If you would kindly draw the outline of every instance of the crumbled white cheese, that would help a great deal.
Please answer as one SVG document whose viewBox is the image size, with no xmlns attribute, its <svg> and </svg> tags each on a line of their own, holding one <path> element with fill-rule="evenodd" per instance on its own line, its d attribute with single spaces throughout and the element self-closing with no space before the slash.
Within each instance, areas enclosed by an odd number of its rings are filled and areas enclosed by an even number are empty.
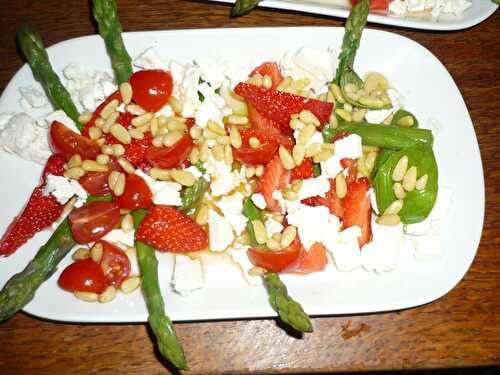
<svg viewBox="0 0 500 375">
<path fill-rule="evenodd" d="M 408 14 L 414 13 L 429 12 L 434 18 L 438 18 L 442 12 L 459 16 L 473 4 L 466 0 L 395 0 L 390 3 L 388 8 L 389 12 L 402 16 Z"/>
<path fill-rule="evenodd" d="M 370 188 L 368 192 L 369 197 L 372 209 L 378 215 L 379 213 L 376 196 L 376 193 L 374 189 L 372 188 Z"/>
<path fill-rule="evenodd" d="M 224 217 L 220 215 L 216 212 L 210 208 L 208 221 L 209 229 L 209 235 L 210 249 L 213 251 L 224 251 L 234 240 L 234 235 L 232 230 L 231 223 Z"/>
<path fill-rule="evenodd" d="M 311 197 L 319 196 L 324 197 L 326 193 L 330 190 L 330 183 L 327 177 L 323 176 L 318 177 L 306 179 L 302 181 L 302 186 L 298 194 L 298 199 L 301 200 Z"/>
<path fill-rule="evenodd" d="M 373 270 L 377 273 L 389 272 L 396 269 L 399 256 L 404 243 L 403 224 L 400 224 L 396 226 L 387 226 L 377 224 L 374 216 L 371 224 L 373 240 L 366 244 L 361 251 L 363 268 L 367 270 Z"/>
<path fill-rule="evenodd" d="M 321 206 L 312 207 L 301 204 L 299 208 L 293 211 L 288 213 L 287 218 L 288 223 L 297 227 L 299 238 L 307 251 L 316 242 L 322 242 L 322 240 L 325 235 L 325 229 L 328 224 L 330 214 L 327 207 Z"/>
<path fill-rule="evenodd" d="M 220 209 L 225 218 L 229 221 L 236 235 L 240 235 L 244 230 L 248 220 L 242 213 L 243 205 L 243 201 L 244 197 L 242 193 L 238 192 L 229 196 L 225 196 L 220 199 L 216 204 Z"/>
<path fill-rule="evenodd" d="M 251 197 L 252 202 L 256 205 L 255 206 L 262 210 L 266 208 L 266 201 L 264 197 L 261 193 L 253 193 Z"/>
<path fill-rule="evenodd" d="M 52 153 L 49 147 L 47 133 L 45 129 L 37 125 L 31 117 L 25 113 L 19 113 L 9 118 L 8 122 L 0 129 L 0 148 L 9 153 L 15 154 L 24 159 L 43 165 Z"/>
<path fill-rule="evenodd" d="M 358 226 L 353 226 L 339 232 L 336 246 L 332 249 L 328 248 L 333 256 L 336 266 L 339 271 L 350 271 L 358 268 L 361 264 L 361 254 L 358 241 L 358 238 L 361 234 L 361 230 Z"/>
<path fill-rule="evenodd" d="M 213 90 L 220 88 L 225 79 L 224 69 L 224 65 L 210 57 L 199 57 L 194 60 L 195 64 L 200 68 L 201 77 L 204 81 L 208 82 Z"/>
<path fill-rule="evenodd" d="M 197 259 L 192 259 L 184 255 L 177 254 L 175 257 L 175 264 L 171 284 L 174 291 L 184 297 L 196 290 L 203 288 L 205 284 L 202 263 Z"/>
<path fill-rule="evenodd" d="M 238 171 L 235 170 L 227 174 L 221 175 L 219 174 L 215 177 L 210 186 L 211 194 L 215 197 L 225 195 L 240 185 L 241 181 Z"/>
<path fill-rule="evenodd" d="M 322 175 L 330 177 L 334 177 L 343 170 L 340 161 L 345 158 L 356 159 L 360 158 L 362 155 L 362 142 L 361 137 L 356 134 L 352 134 L 334 142 L 334 154 L 330 158 L 325 161 L 321 162 Z"/>
<path fill-rule="evenodd" d="M 239 267 L 246 282 L 251 286 L 262 285 L 262 277 L 250 276 L 248 272 L 250 269 L 254 267 L 254 266 L 250 261 L 247 254 L 248 246 L 236 245 L 230 249 L 229 253 L 234 261 Z"/>
<path fill-rule="evenodd" d="M 107 241 L 123 249 L 127 249 L 129 247 L 133 247 L 135 238 L 135 231 L 125 232 L 120 229 L 113 229 L 102 238 L 102 239 Z"/>
<path fill-rule="evenodd" d="M 20 87 L 19 90 L 21 95 L 21 99 L 20 101 L 21 105 L 26 111 L 30 111 L 34 108 L 39 108 L 44 106 L 48 104 L 48 99 L 46 95 L 32 86 L 25 87 Z"/>
<path fill-rule="evenodd" d="M 160 57 L 158 53 L 154 47 L 150 47 L 145 50 L 138 56 L 134 59 L 133 64 L 137 67 L 143 69 L 156 69 L 169 70 L 169 65 L 168 61 Z"/>
<path fill-rule="evenodd" d="M 268 218 L 264 223 L 268 238 L 270 238 L 276 233 L 281 233 L 281 232 L 284 228 L 282 224 L 272 218 Z"/>
<path fill-rule="evenodd" d="M 322 144 L 324 144 L 324 140 L 321 132 L 317 131 L 315 131 L 310 139 L 304 145 L 306 148 L 315 143 Z M 293 135 L 296 141 L 298 144 L 298 140 L 301 129 L 295 129 Z"/>
<path fill-rule="evenodd" d="M 14 113 L 0 113 L 0 132 L 6 126 L 9 121 L 14 115 Z"/>
<path fill-rule="evenodd" d="M 183 186 L 175 182 L 167 181 L 159 181 L 152 179 L 149 175 L 145 174 L 142 170 L 136 168 L 135 174 L 141 177 L 146 183 L 150 189 L 153 195 L 153 203 L 159 205 L 164 205 L 179 206 L 182 204 L 182 200 L 180 194 L 182 187 Z"/>
<path fill-rule="evenodd" d="M 175 116 L 175 113 L 170 105 L 166 104 L 168 105 L 163 106 L 160 110 L 155 113 L 155 114 L 157 117 L 162 115 L 166 117 L 170 117 Z"/>
<path fill-rule="evenodd" d="M 65 204 L 74 196 L 78 197 L 74 207 L 81 207 L 86 200 L 88 195 L 84 188 L 79 184 L 77 180 L 70 179 L 63 176 L 48 174 L 46 177 L 46 186 L 44 187 L 43 194 L 47 196 L 50 194 L 54 196 L 60 204 Z"/>
<path fill-rule="evenodd" d="M 75 123 L 72 119 L 68 117 L 64 111 L 60 110 L 56 110 L 45 117 L 44 121 L 46 122 L 47 126 L 49 126 L 55 121 L 59 122 L 78 134 L 80 134 L 80 130 L 77 128 Z"/>
<path fill-rule="evenodd" d="M 203 95 L 203 100 L 195 113 L 195 123 L 204 129 L 207 126 L 209 119 L 223 126 L 223 118 L 231 114 L 232 110 L 226 106 L 226 102 L 222 97 L 215 93 L 214 89 L 205 82 L 197 86 L 197 91 Z"/>
</svg>

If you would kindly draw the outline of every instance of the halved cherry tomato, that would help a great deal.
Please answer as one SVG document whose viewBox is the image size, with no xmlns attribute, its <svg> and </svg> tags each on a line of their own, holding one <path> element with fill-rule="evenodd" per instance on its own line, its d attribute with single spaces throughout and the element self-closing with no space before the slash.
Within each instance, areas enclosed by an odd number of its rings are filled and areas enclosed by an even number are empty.
<svg viewBox="0 0 500 375">
<path fill-rule="evenodd" d="M 390 2 L 392 0 L 371 0 L 370 3 L 370 9 L 373 10 L 387 10 Z M 353 6 L 357 4 L 358 0 L 351 0 Z"/>
<path fill-rule="evenodd" d="M 93 113 L 91 119 L 86 123 L 82 132 L 82 133 L 85 137 L 89 137 L 89 129 L 94 126 L 96 121 L 100 116 L 100 114 L 105 106 L 110 102 L 115 99 L 117 99 L 120 103 L 122 100 L 121 95 L 119 91 L 115 91 L 98 106 Z"/>
<path fill-rule="evenodd" d="M 275 89 L 284 79 L 280 71 L 278 64 L 275 62 L 264 62 L 259 66 L 252 71 L 250 77 L 257 73 L 263 75 L 267 75 L 271 77 L 272 81 L 272 89 Z"/>
<path fill-rule="evenodd" d="M 310 158 L 305 158 L 302 163 L 298 166 L 291 170 L 291 180 L 292 182 L 298 179 L 302 180 L 307 179 L 314 177 L 313 164 L 312 159 Z"/>
<path fill-rule="evenodd" d="M 172 146 L 168 147 L 164 146 L 160 147 L 156 147 L 152 146 L 148 148 L 145 154 L 145 159 L 153 165 L 153 166 L 166 169 L 170 169 L 180 167 L 187 158 L 193 146 L 193 141 L 190 135 L 186 133 L 179 141 Z"/>
<path fill-rule="evenodd" d="M 108 180 L 109 174 L 113 171 L 122 171 L 121 167 L 118 163 L 115 157 L 111 156 L 108 163 L 108 171 L 104 172 L 88 172 L 83 176 L 79 180 L 79 182 L 89 194 L 98 196 L 107 195 L 111 193 L 108 184 Z"/>
<path fill-rule="evenodd" d="M 258 248 L 250 248 L 248 251 L 248 256 L 250 260 L 254 265 L 265 269 L 271 272 L 284 272 L 295 269 L 299 265 L 302 246 L 297 235 L 295 239 L 289 247 L 278 251 L 274 251 Z"/>
<path fill-rule="evenodd" d="M 90 159 L 95 159 L 100 153 L 100 148 L 95 142 L 88 138 L 74 132 L 58 121 L 54 121 L 50 128 L 50 138 L 54 151 L 63 155 L 68 161 L 74 154 L 79 154 L 83 160 Z"/>
<path fill-rule="evenodd" d="M 300 260 L 298 264 L 295 269 L 291 270 L 292 272 L 301 273 L 305 274 L 324 270 L 328 262 L 328 260 L 325 247 L 320 243 L 314 243 L 308 251 L 307 251 L 302 247 L 301 251 Z"/>
<path fill-rule="evenodd" d="M 100 264 L 102 271 L 110 284 L 116 287 L 120 286 L 122 283 L 130 274 L 131 266 L 129 259 L 126 254 L 122 250 L 106 241 L 100 240 L 102 241 L 97 242 L 103 246 L 103 252 Z"/>
<path fill-rule="evenodd" d="M 150 208 L 153 203 L 153 195 L 150 189 L 147 184 L 142 177 L 135 174 L 131 174 L 127 176 L 125 188 L 124 193 L 120 196 L 114 198 L 114 202 L 116 202 L 120 208 L 131 210 L 142 208 Z"/>
<path fill-rule="evenodd" d="M 133 91 L 133 100 L 144 109 L 151 112 L 156 112 L 166 105 L 171 95 L 173 87 L 173 79 L 171 74 L 169 71 L 159 70 L 143 70 L 136 72 L 131 76 L 130 81 Z"/>
<path fill-rule="evenodd" d="M 265 164 L 272 159 L 278 149 L 279 145 L 277 141 L 261 131 L 254 129 L 241 129 L 240 133 L 242 140 L 242 147 L 233 150 L 234 158 L 242 163 L 256 165 L 261 164 Z M 260 146 L 255 149 L 249 146 L 249 139 L 252 137 L 256 137 L 261 142 Z"/>
<path fill-rule="evenodd" d="M 71 264 L 63 270 L 59 278 L 58 283 L 63 289 L 73 292 L 84 292 L 101 293 L 105 291 L 109 284 L 100 265 L 90 259 L 83 260 L 79 260 Z"/>
<path fill-rule="evenodd" d="M 104 236 L 113 229 L 120 219 L 120 208 L 115 202 L 95 201 L 94 202 L 88 203 L 81 207 L 73 209 L 68 218 L 72 233 L 76 241 L 80 243 L 87 243 L 96 241 Z"/>
</svg>

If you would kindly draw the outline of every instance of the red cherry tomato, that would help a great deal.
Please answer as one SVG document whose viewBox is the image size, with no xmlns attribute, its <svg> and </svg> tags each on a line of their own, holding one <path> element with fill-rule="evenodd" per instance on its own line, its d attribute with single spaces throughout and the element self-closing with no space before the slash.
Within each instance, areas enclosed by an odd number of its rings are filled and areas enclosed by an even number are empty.
<svg viewBox="0 0 500 375">
<path fill-rule="evenodd" d="M 373 10 L 387 10 L 390 2 L 392 0 L 371 0 L 370 3 L 370 9 Z M 351 0 L 353 6 L 357 4 L 358 0 Z"/>
<path fill-rule="evenodd" d="M 254 265 L 265 269 L 271 272 L 282 272 L 295 269 L 299 265 L 302 246 L 297 235 L 295 239 L 289 247 L 278 251 L 274 251 L 258 248 L 250 248 L 248 251 L 248 255 L 250 260 Z"/>
<path fill-rule="evenodd" d="M 122 250 L 106 241 L 102 240 L 98 242 L 103 246 L 103 253 L 100 264 L 102 270 L 109 283 L 118 288 L 122 283 L 130 274 L 131 266 L 129 259 L 126 254 Z"/>
<path fill-rule="evenodd" d="M 185 134 L 179 141 L 172 146 L 168 147 L 164 146 L 160 147 L 156 147 L 152 146 L 148 148 L 145 154 L 145 159 L 153 165 L 153 166 L 166 169 L 170 169 L 180 167 L 187 158 L 193 146 L 193 140 L 189 134 Z"/>
<path fill-rule="evenodd" d="M 104 236 L 111 231 L 120 220 L 120 208 L 115 202 L 95 201 L 94 202 L 88 203 L 81 207 L 73 209 L 68 218 L 72 233 L 76 241 L 80 243 L 87 243 L 96 241 Z"/>
<path fill-rule="evenodd" d="M 133 100 L 144 109 L 151 112 L 156 112 L 166 105 L 171 95 L 173 87 L 173 79 L 171 74 L 169 71 L 159 70 L 142 70 L 133 74 L 130 81 L 133 91 Z"/>
<path fill-rule="evenodd" d="M 108 164 L 108 171 L 104 172 L 88 172 L 83 176 L 79 180 L 79 182 L 89 194 L 99 196 L 107 195 L 111 193 L 108 184 L 108 180 L 109 174 L 113 171 L 120 171 L 122 170 L 115 157 L 110 157 Z"/>
<path fill-rule="evenodd" d="M 242 147 L 233 150 L 234 158 L 242 163 L 255 165 L 260 164 L 265 164 L 272 159 L 278 149 L 279 145 L 275 138 L 271 138 L 264 132 L 253 129 L 242 129 L 240 132 L 242 140 Z M 249 144 L 249 139 L 252 137 L 256 137 L 261 142 L 260 146 L 254 149 Z"/>
<path fill-rule="evenodd" d="M 280 71 L 278 64 L 275 62 L 264 62 L 259 66 L 252 71 L 250 77 L 257 73 L 263 75 L 267 75 L 271 77 L 272 81 L 272 85 L 271 89 L 275 89 L 284 79 Z"/>
<path fill-rule="evenodd" d="M 69 265 L 61 274 L 58 281 L 59 286 L 64 289 L 73 292 L 84 292 L 103 293 L 108 286 L 108 282 L 101 267 L 97 263 L 90 259 L 76 261 Z"/>
<path fill-rule="evenodd" d="M 142 177 L 135 174 L 131 174 L 127 176 L 124 194 L 120 196 L 113 198 L 120 208 L 131 210 L 142 208 L 150 208 L 153 203 L 153 195 L 150 189 L 147 184 Z"/>
<path fill-rule="evenodd" d="M 295 268 L 290 270 L 291 272 L 302 273 L 306 274 L 309 273 L 321 271 L 327 266 L 328 260 L 326 253 L 326 248 L 320 243 L 314 243 L 308 251 L 307 251 L 302 247 L 300 256 L 299 257 L 300 260 Z"/>
<path fill-rule="evenodd" d="M 50 128 L 50 138 L 54 151 L 63 155 L 68 161 L 74 154 L 79 154 L 83 160 L 90 159 L 95 159 L 100 153 L 100 147 L 93 141 L 71 130 L 61 123 L 54 121 Z"/>
</svg>

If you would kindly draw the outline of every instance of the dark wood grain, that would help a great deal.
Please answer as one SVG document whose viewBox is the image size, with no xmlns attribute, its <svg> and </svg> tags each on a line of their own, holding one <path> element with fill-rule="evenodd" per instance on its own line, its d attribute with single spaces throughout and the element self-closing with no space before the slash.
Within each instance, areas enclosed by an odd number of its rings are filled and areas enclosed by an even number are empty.
<svg viewBox="0 0 500 375">
<path fill-rule="evenodd" d="M 214 373 L 343 371 L 459 367 L 491 365 L 500 363 L 500 207 L 500 109 L 500 43 L 498 39 L 500 16 L 498 12 L 483 23 L 467 30 L 447 33 L 408 30 L 370 25 L 412 38 L 430 50 L 445 64 L 462 92 L 472 117 L 480 145 L 486 182 L 486 214 L 483 234 L 478 253 L 471 268 L 459 285 L 444 297 L 428 305 L 399 312 L 348 317 L 314 318 L 315 332 L 301 340 L 289 336 L 271 320 L 256 320 L 184 323 L 175 325 L 185 348 L 192 373 Z M 0 374 L 122 373 L 133 374 L 166 373 L 170 370 L 156 358 L 147 328 L 142 325 L 78 325 L 44 322 L 21 313 L 0 327 Z M 195 1 L 124 0 L 119 2 L 122 23 L 126 31 L 190 28 L 254 26 L 342 25 L 342 20 L 319 16 L 259 9 L 243 18 L 228 19 L 229 6 Z M 0 89 L 4 87 L 22 63 L 14 43 L 15 32 L 21 21 L 28 19 L 38 26 L 48 45 L 73 37 L 95 33 L 87 1 L 39 1 L 0 1 Z M 467 170 L 462 183 L 467 183 Z"/>
</svg>

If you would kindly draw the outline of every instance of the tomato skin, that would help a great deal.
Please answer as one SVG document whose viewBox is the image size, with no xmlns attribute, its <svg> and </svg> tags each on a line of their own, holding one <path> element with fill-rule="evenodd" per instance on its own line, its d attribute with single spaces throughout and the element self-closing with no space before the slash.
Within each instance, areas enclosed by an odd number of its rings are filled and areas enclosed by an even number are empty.
<svg viewBox="0 0 500 375">
<path fill-rule="evenodd" d="M 171 95 L 173 87 L 173 79 L 170 71 L 159 70 L 143 70 L 136 72 L 131 76 L 130 81 L 133 91 L 133 100 L 144 109 L 151 112 L 156 112 L 166 105 Z"/>
<path fill-rule="evenodd" d="M 264 62 L 253 70 L 250 75 L 251 76 L 257 73 L 263 75 L 267 75 L 271 77 L 272 81 L 272 85 L 271 89 L 275 89 L 284 79 L 280 71 L 278 64 L 275 62 Z"/>
<path fill-rule="evenodd" d="M 370 3 L 370 10 L 387 10 L 390 2 L 390 0 L 371 0 Z M 358 0 L 351 0 L 353 6 L 357 4 Z"/>
<path fill-rule="evenodd" d="M 325 247 L 320 243 L 314 243 L 308 251 L 307 251 L 302 247 L 300 256 L 299 257 L 300 260 L 297 265 L 291 272 L 306 274 L 320 271 L 324 270 L 328 262 L 328 260 Z"/>
<path fill-rule="evenodd" d="M 80 243 L 87 243 L 96 241 L 104 236 L 111 231 L 120 220 L 120 208 L 115 202 L 95 201 L 86 204 L 81 207 L 73 209 L 68 218 L 72 233 L 76 241 Z"/>
<path fill-rule="evenodd" d="M 180 167 L 187 158 L 193 146 L 193 141 L 190 135 L 186 133 L 177 143 L 169 147 L 164 146 L 160 147 L 156 147 L 152 146 L 147 149 L 145 155 L 146 160 L 156 167 L 167 169 L 177 168 Z"/>
<path fill-rule="evenodd" d="M 241 129 L 240 133 L 242 140 L 242 146 L 237 149 L 233 149 L 233 154 L 235 159 L 243 163 L 252 165 L 265 164 L 271 160 L 278 150 L 279 144 L 274 138 L 270 137 L 264 132 L 253 129 Z M 261 143 L 260 147 L 253 149 L 249 144 L 249 139 L 252 137 L 256 137 Z"/>
<path fill-rule="evenodd" d="M 92 160 L 96 158 L 100 153 L 100 147 L 93 141 L 88 138 L 74 132 L 58 121 L 54 121 L 51 125 L 50 130 L 50 139 L 52 147 L 56 153 L 58 153 L 64 156 L 67 161 L 75 154 L 79 154 L 83 160 L 91 159 Z"/>
<path fill-rule="evenodd" d="M 58 280 L 59 287 L 71 292 L 84 292 L 101 293 L 105 291 L 109 284 L 99 264 L 90 259 L 83 260 L 79 260 L 71 264 L 63 270 Z"/>
<path fill-rule="evenodd" d="M 147 184 L 142 177 L 135 174 L 131 174 L 127 176 L 126 182 L 125 189 L 124 193 L 120 196 L 113 198 L 120 208 L 131 210 L 142 208 L 150 208 L 153 204 L 153 195 L 150 189 Z"/>
<path fill-rule="evenodd" d="M 131 268 L 130 261 L 125 252 L 108 242 L 103 240 L 96 242 L 103 246 L 103 254 L 100 263 L 101 268 L 108 282 L 115 287 L 119 287 L 125 279 L 129 276 Z"/>
<path fill-rule="evenodd" d="M 121 172 L 122 170 L 115 157 L 111 156 L 108 165 L 108 171 L 104 172 L 88 172 L 83 176 L 79 180 L 79 182 L 89 194 L 99 196 L 107 195 L 111 193 L 108 184 L 108 180 L 109 174 L 113 171 L 117 171 Z"/>
<path fill-rule="evenodd" d="M 250 248 L 248 251 L 248 256 L 250 260 L 254 265 L 265 269 L 271 272 L 284 272 L 295 269 L 298 265 L 300 261 L 301 250 L 302 246 L 297 235 L 292 244 L 286 248 L 278 251 L 274 251 L 258 248 Z"/>
</svg>

